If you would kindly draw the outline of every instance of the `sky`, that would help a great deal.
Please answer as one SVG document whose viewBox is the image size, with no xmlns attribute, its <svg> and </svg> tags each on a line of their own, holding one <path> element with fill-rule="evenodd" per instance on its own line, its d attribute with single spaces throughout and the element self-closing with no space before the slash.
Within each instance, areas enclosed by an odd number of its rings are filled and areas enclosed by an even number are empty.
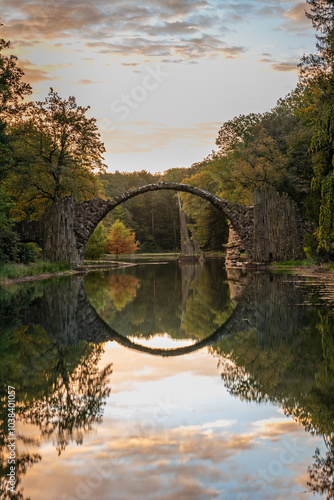
<svg viewBox="0 0 334 500">
<path fill-rule="evenodd" d="M 18 65 L 25 71 L 25 78 L 33 87 L 33 100 L 44 100 L 51 86 L 64 99 L 74 94 L 79 105 L 90 106 L 89 115 L 95 118 L 106 148 L 105 161 L 109 172 L 138 171 L 162 172 L 175 167 L 190 167 L 192 163 L 200 161 L 215 149 L 215 140 L 222 124 L 238 115 L 268 111 L 274 107 L 278 99 L 285 96 L 296 86 L 298 79 L 298 64 L 302 55 L 315 51 L 315 32 L 305 14 L 308 4 L 297 0 L 129 0 L 96 1 L 80 0 L 0 0 L 1 23 L 1 37 L 11 41 L 10 53 L 19 57 Z"/>
</svg>

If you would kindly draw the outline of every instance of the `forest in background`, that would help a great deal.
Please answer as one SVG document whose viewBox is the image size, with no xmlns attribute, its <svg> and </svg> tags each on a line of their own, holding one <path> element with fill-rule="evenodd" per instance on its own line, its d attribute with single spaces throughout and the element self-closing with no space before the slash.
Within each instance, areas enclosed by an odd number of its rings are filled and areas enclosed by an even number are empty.
<svg viewBox="0 0 334 500">
<path fill-rule="evenodd" d="M 287 192 L 297 203 L 304 219 L 309 222 L 310 230 L 305 240 L 308 255 L 323 259 L 332 259 L 334 255 L 334 34 L 334 3 L 317 0 L 307 0 L 311 9 L 308 15 L 316 31 L 317 53 L 302 57 L 298 85 L 290 94 L 279 100 L 276 106 L 270 112 L 241 115 L 225 122 L 217 132 L 217 150 L 201 161 L 188 168 L 173 168 L 161 174 L 152 174 L 145 171 L 129 173 L 107 173 L 103 158 L 105 150 L 95 119 L 86 117 L 89 107 L 78 106 L 74 97 L 62 98 L 52 88 L 44 101 L 28 101 L 33 89 L 25 80 L 16 57 L 7 55 L 10 43 L 0 39 L 0 262 L 30 259 L 31 248 L 21 243 L 13 230 L 13 223 L 18 220 L 39 218 L 47 205 L 69 195 L 78 201 L 98 197 L 113 197 L 129 189 L 161 180 L 181 182 L 203 188 L 233 202 L 251 204 L 255 187 L 271 184 L 280 192 Z M 97 229 L 92 241 L 94 245 L 106 237 L 117 218 L 135 233 L 141 251 L 150 252 L 179 250 L 180 245 L 177 194 L 167 191 L 139 196 L 114 210 Z M 206 250 L 221 250 L 228 236 L 228 222 L 208 203 L 183 192 L 180 196 L 189 222 L 193 224 L 202 248 Z"/>
</svg>

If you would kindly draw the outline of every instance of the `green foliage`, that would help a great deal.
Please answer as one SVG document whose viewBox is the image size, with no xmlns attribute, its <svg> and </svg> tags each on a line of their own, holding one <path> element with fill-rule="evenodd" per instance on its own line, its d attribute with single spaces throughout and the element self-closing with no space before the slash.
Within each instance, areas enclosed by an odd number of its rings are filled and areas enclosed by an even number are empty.
<svg viewBox="0 0 334 500">
<path fill-rule="evenodd" d="M 5 263 L 0 266 L 0 281 L 8 279 L 12 279 L 21 278 L 43 274 L 62 272 L 69 271 L 69 265 L 66 263 L 53 263 L 46 261 L 36 261 L 38 262 L 33 262 L 27 265 L 16 263 Z"/>
<path fill-rule="evenodd" d="M 11 127 L 10 142 L 13 153 L 15 165 L 7 176 L 4 185 L 7 192 L 11 193 L 16 202 L 15 216 L 19 219 L 26 217 L 35 218 L 42 214 L 47 204 L 53 203 L 64 196 L 73 196 L 77 200 L 84 200 L 98 195 L 99 185 L 95 173 L 104 171 L 105 167 L 102 156 L 105 150 L 100 138 L 95 119 L 85 117 L 89 107 L 77 106 L 74 96 L 63 100 L 52 88 L 44 102 L 32 102 L 27 105 L 23 117 L 16 120 Z"/>
<path fill-rule="evenodd" d="M 311 135 L 304 116 L 298 111 L 307 104 L 305 90 L 300 87 L 285 98 L 280 100 L 274 109 L 266 113 L 246 116 L 242 115 L 224 124 L 221 128 L 216 142 L 219 147 L 218 157 L 221 157 L 221 183 L 220 191 L 227 200 L 251 204 L 253 192 L 256 187 L 271 184 L 280 192 L 284 191 L 295 199 L 298 203 L 302 204 L 308 191 L 313 172 L 311 158 L 308 152 Z M 212 157 L 217 163 L 217 158 Z"/>
<path fill-rule="evenodd" d="M 319 247 L 324 249 L 329 252 L 333 253 L 334 232 L 334 228 L 333 224 L 334 220 L 334 171 L 322 180 L 321 205 L 320 209 L 319 222 L 318 236 L 319 242 Z"/>
<path fill-rule="evenodd" d="M 318 0 L 307 0 L 311 8 L 307 16 L 311 19 L 313 26 L 317 31 L 316 37 L 317 43 L 317 53 L 304 56 L 301 63 L 301 80 L 308 89 L 309 94 L 314 94 L 310 104 L 304 111 L 304 115 L 308 117 L 308 123 L 312 131 L 310 153 L 311 151 L 314 173 L 314 177 L 311 188 L 313 195 L 312 206 L 314 215 L 312 219 L 318 226 L 317 236 L 318 240 L 318 251 L 329 255 L 333 254 L 333 219 L 332 215 L 334 203 L 333 176 L 334 168 L 334 30 L 333 2 L 322 2 Z"/>
<path fill-rule="evenodd" d="M 12 226 L 13 222 L 9 216 L 10 209 L 14 206 L 11 199 L 9 195 L 3 191 L 1 187 L 0 188 L 0 231 L 2 231 L 9 230 Z"/>
<path fill-rule="evenodd" d="M 36 244 L 33 242 L 30 242 L 26 243 L 19 243 L 19 253 L 18 260 L 23 264 L 28 264 L 32 262 L 36 262 L 41 252 L 41 248 Z"/>
<path fill-rule="evenodd" d="M 18 261 L 19 251 L 19 238 L 18 234 L 13 231 L 9 228 L 1 231 L 0 234 L 0 264 L 7 263 L 11 261 Z"/>
<path fill-rule="evenodd" d="M 89 239 L 85 250 L 84 257 L 86 259 L 91 259 L 96 260 L 100 259 L 102 255 L 106 252 L 106 245 L 107 241 L 104 227 L 102 223 L 99 223 L 92 235 Z"/>
<path fill-rule="evenodd" d="M 276 262 L 272 264 L 270 264 L 270 267 L 275 268 L 287 269 L 292 268 L 303 267 L 307 267 L 311 266 L 315 264 L 315 262 L 312 258 L 309 258 L 300 260 L 291 259 L 286 261 L 280 262 Z"/>
<path fill-rule="evenodd" d="M 196 235 L 202 248 L 206 250 L 221 250 L 223 244 L 227 242 L 228 236 L 228 224 L 226 219 L 223 214 L 206 201 L 205 201 L 187 193 L 181 193 L 182 203 L 183 208 L 189 220 L 193 223 Z M 202 164 L 200 170 L 188 178 L 184 178 L 182 182 L 198 187 L 202 187 L 216 194 L 219 189 L 221 180 L 219 176 L 216 172 L 216 162 L 209 161 Z"/>
<path fill-rule="evenodd" d="M 3 55 L 2 52 L 10 47 L 10 42 L 0 39 L 0 118 L 6 117 L 7 118 L 12 114 L 17 112 L 19 106 L 19 102 L 26 96 L 32 93 L 31 85 L 21 81 L 24 74 L 22 70 L 17 65 L 17 57 L 10 55 Z"/>
<path fill-rule="evenodd" d="M 315 259 L 317 257 L 318 245 L 318 241 L 317 234 L 313 232 L 307 231 L 304 237 L 304 249 L 306 257 Z"/>
</svg>

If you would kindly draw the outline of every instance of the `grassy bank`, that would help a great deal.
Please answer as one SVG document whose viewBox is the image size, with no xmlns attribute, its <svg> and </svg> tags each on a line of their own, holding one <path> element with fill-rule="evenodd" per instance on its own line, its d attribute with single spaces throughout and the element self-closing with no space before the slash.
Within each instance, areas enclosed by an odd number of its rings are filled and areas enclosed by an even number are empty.
<svg viewBox="0 0 334 500">
<path fill-rule="evenodd" d="M 282 271 L 289 272 L 297 271 L 302 268 L 311 268 L 315 271 L 320 272 L 318 271 L 325 272 L 334 273 L 334 262 L 320 263 L 312 258 L 305 258 L 307 259 L 297 260 L 291 259 L 291 260 L 280 262 L 274 262 L 269 265 L 269 269 L 276 271 Z"/>
<path fill-rule="evenodd" d="M 270 268 L 289 269 L 295 268 L 298 267 L 305 267 L 316 266 L 317 264 L 315 260 L 311 258 L 305 258 L 307 259 L 297 260 L 293 259 L 285 261 L 279 262 L 274 262 L 269 265 Z"/>
<path fill-rule="evenodd" d="M 53 263 L 46 261 L 37 261 L 37 262 L 24 265 L 25 264 L 12 263 L 4 264 L 0 266 L 0 282 L 3 281 L 24 278 L 39 275 L 56 273 L 70 271 L 69 265 L 65 263 Z"/>
</svg>

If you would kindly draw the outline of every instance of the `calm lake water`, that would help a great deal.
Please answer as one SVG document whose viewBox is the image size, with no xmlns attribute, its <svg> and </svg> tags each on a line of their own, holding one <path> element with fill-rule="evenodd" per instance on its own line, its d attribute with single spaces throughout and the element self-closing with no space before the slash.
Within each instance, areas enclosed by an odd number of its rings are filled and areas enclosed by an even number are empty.
<svg viewBox="0 0 334 500">
<path fill-rule="evenodd" d="M 321 287 L 303 277 L 257 272 L 225 271 L 222 260 L 211 260 L 202 265 L 180 265 L 176 262 L 145 263 L 119 270 L 100 271 L 70 278 L 39 282 L 1 290 L 0 380 L 1 384 L 1 498 L 41 500 L 117 500 L 294 499 L 333 498 L 334 440 L 334 317 L 332 304 L 317 295 Z M 11 497 L 7 489 L 11 457 L 15 459 L 16 496 Z M 15 396 L 15 428 L 10 426 L 13 395 L 8 396 L 8 385 Z"/>
</svg>

